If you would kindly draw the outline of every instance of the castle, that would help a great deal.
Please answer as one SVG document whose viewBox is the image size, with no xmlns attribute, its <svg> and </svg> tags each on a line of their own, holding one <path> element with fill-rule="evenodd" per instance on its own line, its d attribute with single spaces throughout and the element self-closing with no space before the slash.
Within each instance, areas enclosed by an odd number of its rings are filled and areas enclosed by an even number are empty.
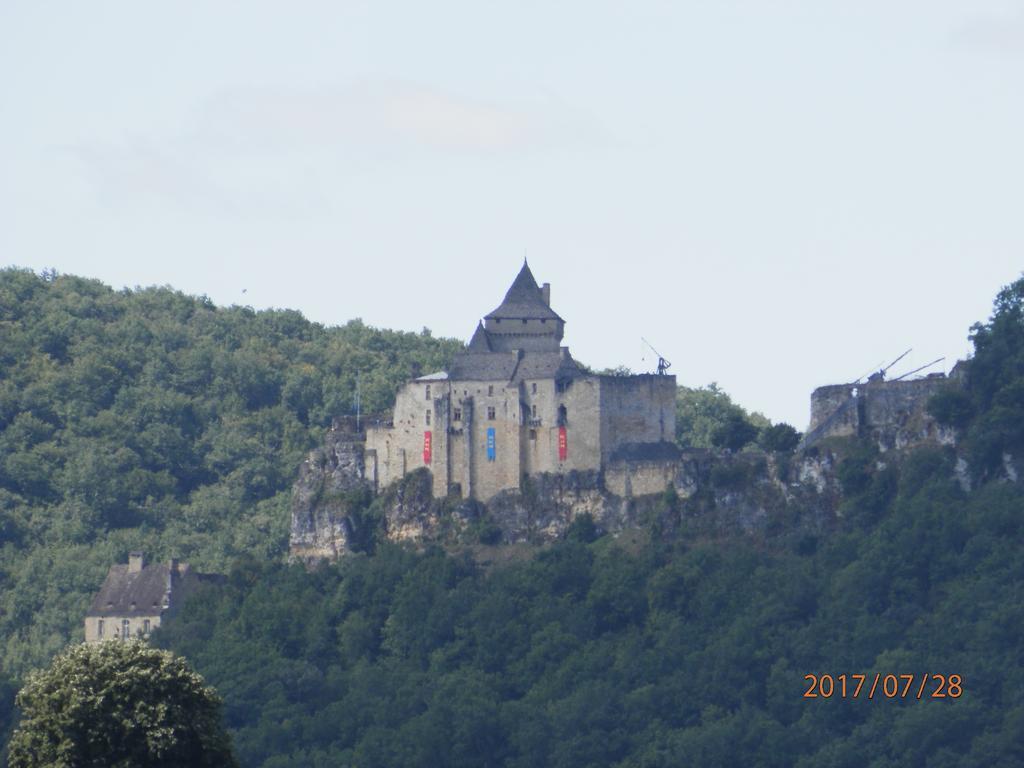
<svg viewBox="0 0 1024 768">
<path fill-rule="evenodd" d="M 678 454 L 675 444 L 675 376 L 666 375 L 603 375 L 591 373 L 574 361 L 567 347 L 561 346 L 566 322 L 550 307 L 550 284 L 538 285 L 526 261 L 499 306 L 482 319 L 465 350 L 455 357 L 448 370 L 421 376 L 407 383 L 397 395 L 391 420 L 366 428 L 363 475 L 378 490 L 422 466 L 430 470 L 434 498 L 453 495 L 485 502 L 504 489 L 519 489 L 523 479 L 545 473 L 562 474 L 585 470 L 601 473 L 607 484 L 625 494 L 661 492 L 672 479 L 666 468 Z"/>
</svg>

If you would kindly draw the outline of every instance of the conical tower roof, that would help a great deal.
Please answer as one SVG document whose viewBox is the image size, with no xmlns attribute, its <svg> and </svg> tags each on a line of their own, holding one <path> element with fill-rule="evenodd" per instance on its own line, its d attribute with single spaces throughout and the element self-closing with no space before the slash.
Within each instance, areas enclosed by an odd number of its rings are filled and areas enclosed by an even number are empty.
<svg viewBox="0 0 1024 768">
<path fill-rule="evenodd" d="M 538 285 L 525 259 L 520 271 L 507 292 L 501 304 L 485 318 L 539 319 L 544 318 L 562 319 L 545 303 L 541 289 Z"/>
<path fill-rule="evenodd" d="M 484 353 L 493 351 L 486 331 L 482 322 L 479 322 L 477 327 L 467 347 L 467 351 L 471 352 Z"/>
</svg>

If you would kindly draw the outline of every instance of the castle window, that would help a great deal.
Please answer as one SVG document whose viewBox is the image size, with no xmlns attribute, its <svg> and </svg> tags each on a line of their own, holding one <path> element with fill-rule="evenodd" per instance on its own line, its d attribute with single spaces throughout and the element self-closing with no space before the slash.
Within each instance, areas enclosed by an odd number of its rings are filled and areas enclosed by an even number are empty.
<svg viewBox="0 0 1024 768">
<path fill-rule="evenodd" d="M 522 318 L 522 324 L 525 325 L 526 325 L 528 321 L 524 318 L 523 320 Z"/>
<path fill-rule="evenodd" d="M 496 416 L 495 406 L 488 406 L 487 411 L 487 416 L 488 420 L 495 420 Z"/>
<path fill-rule="evenodd" d="M 430 385 L 426 385 L 425 392 L 425 399 L 429 401 L 430 399 L 431 401 L 431 387 Z"/>
<path fill-rule="evenodd" d="M 425 423 L 428 427 L 431 423 L 431 414 L 429 410 L 425 412 Z"/>
<path fill-rule="evenodd" d="M 150 621 L 149 619 L 145 619 L 143 623 L 143 633 L 147 635 L 150 633 Z"/>
<path fill-rule="evenodd" d="M 546 324 L 546 318 L 542 318 L 541 321 L 542 324 Z"/>
<path fill-rule="evenodd" d="M 567 426 L 567 409 L 565 405 L 560 405 L 558 409 L 558 426 Z"/>
<path fill-rule="evenodd" d="M 105 624 L 104 620 L 100 619 L 97 623 L 97 637 L 103 638 L 105 629 Z"/>
<path fill-rule="evenodd" d="M 493 396 L 494 392 L 494 388 L 493 385 L 488 385 L 488 396 Z"/>
<path fill-rule="evenodd" d="M 461 408 L 454 408 L 453 413 L 453 421 L 461 421 L 462 417 L 462 412 Z"/>
<path fill-rule="evenodd" d="M 127 618 L 122 621 L 122 639 L 128 640 L 130 636 L 130 622 Z"/>
<path fill-rule="evenodd" d="M 531 385 L 531 391 L 532 395 L 537 393 L 537 384 L 538 383 L 534 382 Z"/>
<path fill-rule="evenodd" d="M 538 417 L 537 416 L 537 407 L 535 404 L 531 406 L 531 416 L 534 418 Z"/>
<path fill-rule="evenodd" d="M 530 429 L 529 432 L 529 439 L 532 440 L 536 440 L 537 438 L 537 430 L 535 429 Z"/>
</svg>

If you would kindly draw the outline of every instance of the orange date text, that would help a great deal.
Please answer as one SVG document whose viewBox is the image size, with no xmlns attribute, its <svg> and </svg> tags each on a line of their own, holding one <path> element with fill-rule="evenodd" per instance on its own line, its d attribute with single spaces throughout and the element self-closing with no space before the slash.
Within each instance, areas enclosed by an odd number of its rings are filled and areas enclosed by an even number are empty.
<svg viewBox="0 0 1024 768">
<path fill-rule="evenodd" d="M 883 699 L 957 699 L 963 695 L 963 680 L 960 674 L 885 674 L 877 672 L 872 675 L 858 674 L 808 674 L 803 676 L 807 686 L 802 698 Z"/>
</svg>

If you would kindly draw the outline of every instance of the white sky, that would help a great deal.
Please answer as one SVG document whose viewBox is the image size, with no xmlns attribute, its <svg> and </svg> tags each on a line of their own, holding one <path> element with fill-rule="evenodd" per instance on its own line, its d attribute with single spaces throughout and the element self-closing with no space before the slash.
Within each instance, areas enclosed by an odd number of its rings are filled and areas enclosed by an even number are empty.
<svg viewBox="0 0 1024 768">
<path fill-rule="evenodd" d="M 671 361 L 681 384 L 696 386 L 715 381 L 744 406 L 805 428 L 809 393 L 816 385 L 846 381 L 914 347 L 894 374 L 945 355 L 947 368 L 968 350 L 969 324 L 988 317 L 994 294 L 1024 269 L 1024 3 L 986 0 L 865 2 L 695 0 L 611 2 L 236 2 L 210 0 L 57 2 L 4 0 L 0 5 L 0 263 L 93 276 L 117 287 L 166 283 L 224 304 L 289 307 L 330 326 L 358 316 L 373 325 L 468 338 L 479 318 L 498 304 L 527 252 L 537 280 L 552 282 L 553 307 L 568 321 L 566 343 L 587 364 L 650 370 L 655 356 L 641 357 L 644 335 Z"/>
</svg>

